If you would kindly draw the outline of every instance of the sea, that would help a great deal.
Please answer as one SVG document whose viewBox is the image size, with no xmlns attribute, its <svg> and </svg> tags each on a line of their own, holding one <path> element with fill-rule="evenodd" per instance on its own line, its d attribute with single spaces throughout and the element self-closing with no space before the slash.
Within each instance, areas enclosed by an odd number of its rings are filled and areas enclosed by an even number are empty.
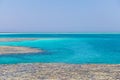
<svg viewBox="0 0 120 80">
<path fill-rule="evenodd" d="M 16 41 L 8 42 L 0 42 L 0 46 L 16 46 L 29 47 L 33 48 L 42 49 L 43 51 L 42 53 L 38 53 L 20 54 L 12 54 L 0 55 L 0 64 L 9 64 L 28 63 L 57 63 L 76 64 L 120 64 L 120 34 L 90 34 L 70 33 L 72 34 L 66 33 L 0 33 L 0 38 L 39 38 L 35 40 Z"/>
</svg>

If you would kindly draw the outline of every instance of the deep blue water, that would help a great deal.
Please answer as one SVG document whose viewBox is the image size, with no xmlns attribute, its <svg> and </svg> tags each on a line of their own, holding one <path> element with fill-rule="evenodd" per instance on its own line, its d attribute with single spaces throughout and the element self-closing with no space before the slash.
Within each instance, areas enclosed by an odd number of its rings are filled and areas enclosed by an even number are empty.
<svg viewBox="0 0 120 80">
<path fill-rule="evenodd" d="M 21 38 L 19 37 L 26 38 L 41 38 L 37 40 L 31 40 L 16 42 L 0 42 L 0 46 L 6 45 L 9 46 L 20 46 L 31 47 L 41 49 L 42 49 L 46 52 L 41 53 L 27 54 L 16 54 L 4 55 L 0 55 L 0 64 L 5 64 L 24 63 L 38 62 L 47 63 L 62 63 L 81 64 L 120 64 L 120 34 L 0 34 L 0 38 Z"/>
</svg>

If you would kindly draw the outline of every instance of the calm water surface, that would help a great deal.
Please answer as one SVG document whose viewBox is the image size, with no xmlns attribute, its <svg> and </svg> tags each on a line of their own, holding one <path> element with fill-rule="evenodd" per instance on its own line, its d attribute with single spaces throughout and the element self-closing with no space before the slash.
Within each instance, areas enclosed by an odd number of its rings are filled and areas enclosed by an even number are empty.
<svg viewBox="0 0 120 80">
<path fill-rule="evenodd" d="M 0 38 L 41 38 L 37 40 L 31 40 L 16 42 L 0 42 L 0 46 L 20 46 L 31 47 L 41 49 L 42 49 L 46 52 L 41 53 L 29 54 L 20 54 L 4 55 L 0 55 L 0 64 L 5 64 L 24 63 L 38 62 L 47 63 L 63 63 L 82 64 L 120 64 L 120 34 L 0 34 Z"/>
</svg>

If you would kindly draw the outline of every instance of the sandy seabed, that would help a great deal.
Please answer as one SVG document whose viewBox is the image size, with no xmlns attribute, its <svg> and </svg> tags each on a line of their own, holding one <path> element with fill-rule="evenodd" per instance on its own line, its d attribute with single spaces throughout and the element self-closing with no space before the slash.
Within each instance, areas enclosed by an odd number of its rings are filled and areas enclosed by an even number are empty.
<svg viewBox="0 0 120 80">
<path fill-rule="evenodd" d="M 103 64 L 85 64 L 81 65 L 77 64 L 66 64 L 58 63 L 60 64 L 56 63 L 27 63 L 25 64 L 20 64 L 4 65 L 0 65 L 0 80 L 120 80 L 120 64 L 115 64 L 117 65 L 111 64 L 113 65 Z"/>
</svg>

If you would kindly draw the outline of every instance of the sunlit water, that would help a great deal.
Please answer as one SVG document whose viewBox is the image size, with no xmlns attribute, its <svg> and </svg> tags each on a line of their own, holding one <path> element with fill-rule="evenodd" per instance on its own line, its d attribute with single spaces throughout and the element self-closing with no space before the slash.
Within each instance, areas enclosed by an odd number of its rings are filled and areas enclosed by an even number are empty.
<svg viewBox="0 0 120 80">
<path fill-rule="evenodd" d="M 34 62 L 51 63 L 63 63 L 82 64 L 120 64 L 120 34 L 0 34 L 0 37 L 3 38 L 21 38 L 19 37 L 26 38 L 40 38 L 37 40 L 31 40 L 16 42 L 0 42 L 0 46 L 6 46 L 4 45 L 11 46 L 20 46 L 31 47 L 41 49 L 45 51 L 42 53 L 24 54 L 16 54 L 4 55 L 0 55 L 0 64 L 4 64 L 23 63 L 30 63 Z"/>
</svg>

